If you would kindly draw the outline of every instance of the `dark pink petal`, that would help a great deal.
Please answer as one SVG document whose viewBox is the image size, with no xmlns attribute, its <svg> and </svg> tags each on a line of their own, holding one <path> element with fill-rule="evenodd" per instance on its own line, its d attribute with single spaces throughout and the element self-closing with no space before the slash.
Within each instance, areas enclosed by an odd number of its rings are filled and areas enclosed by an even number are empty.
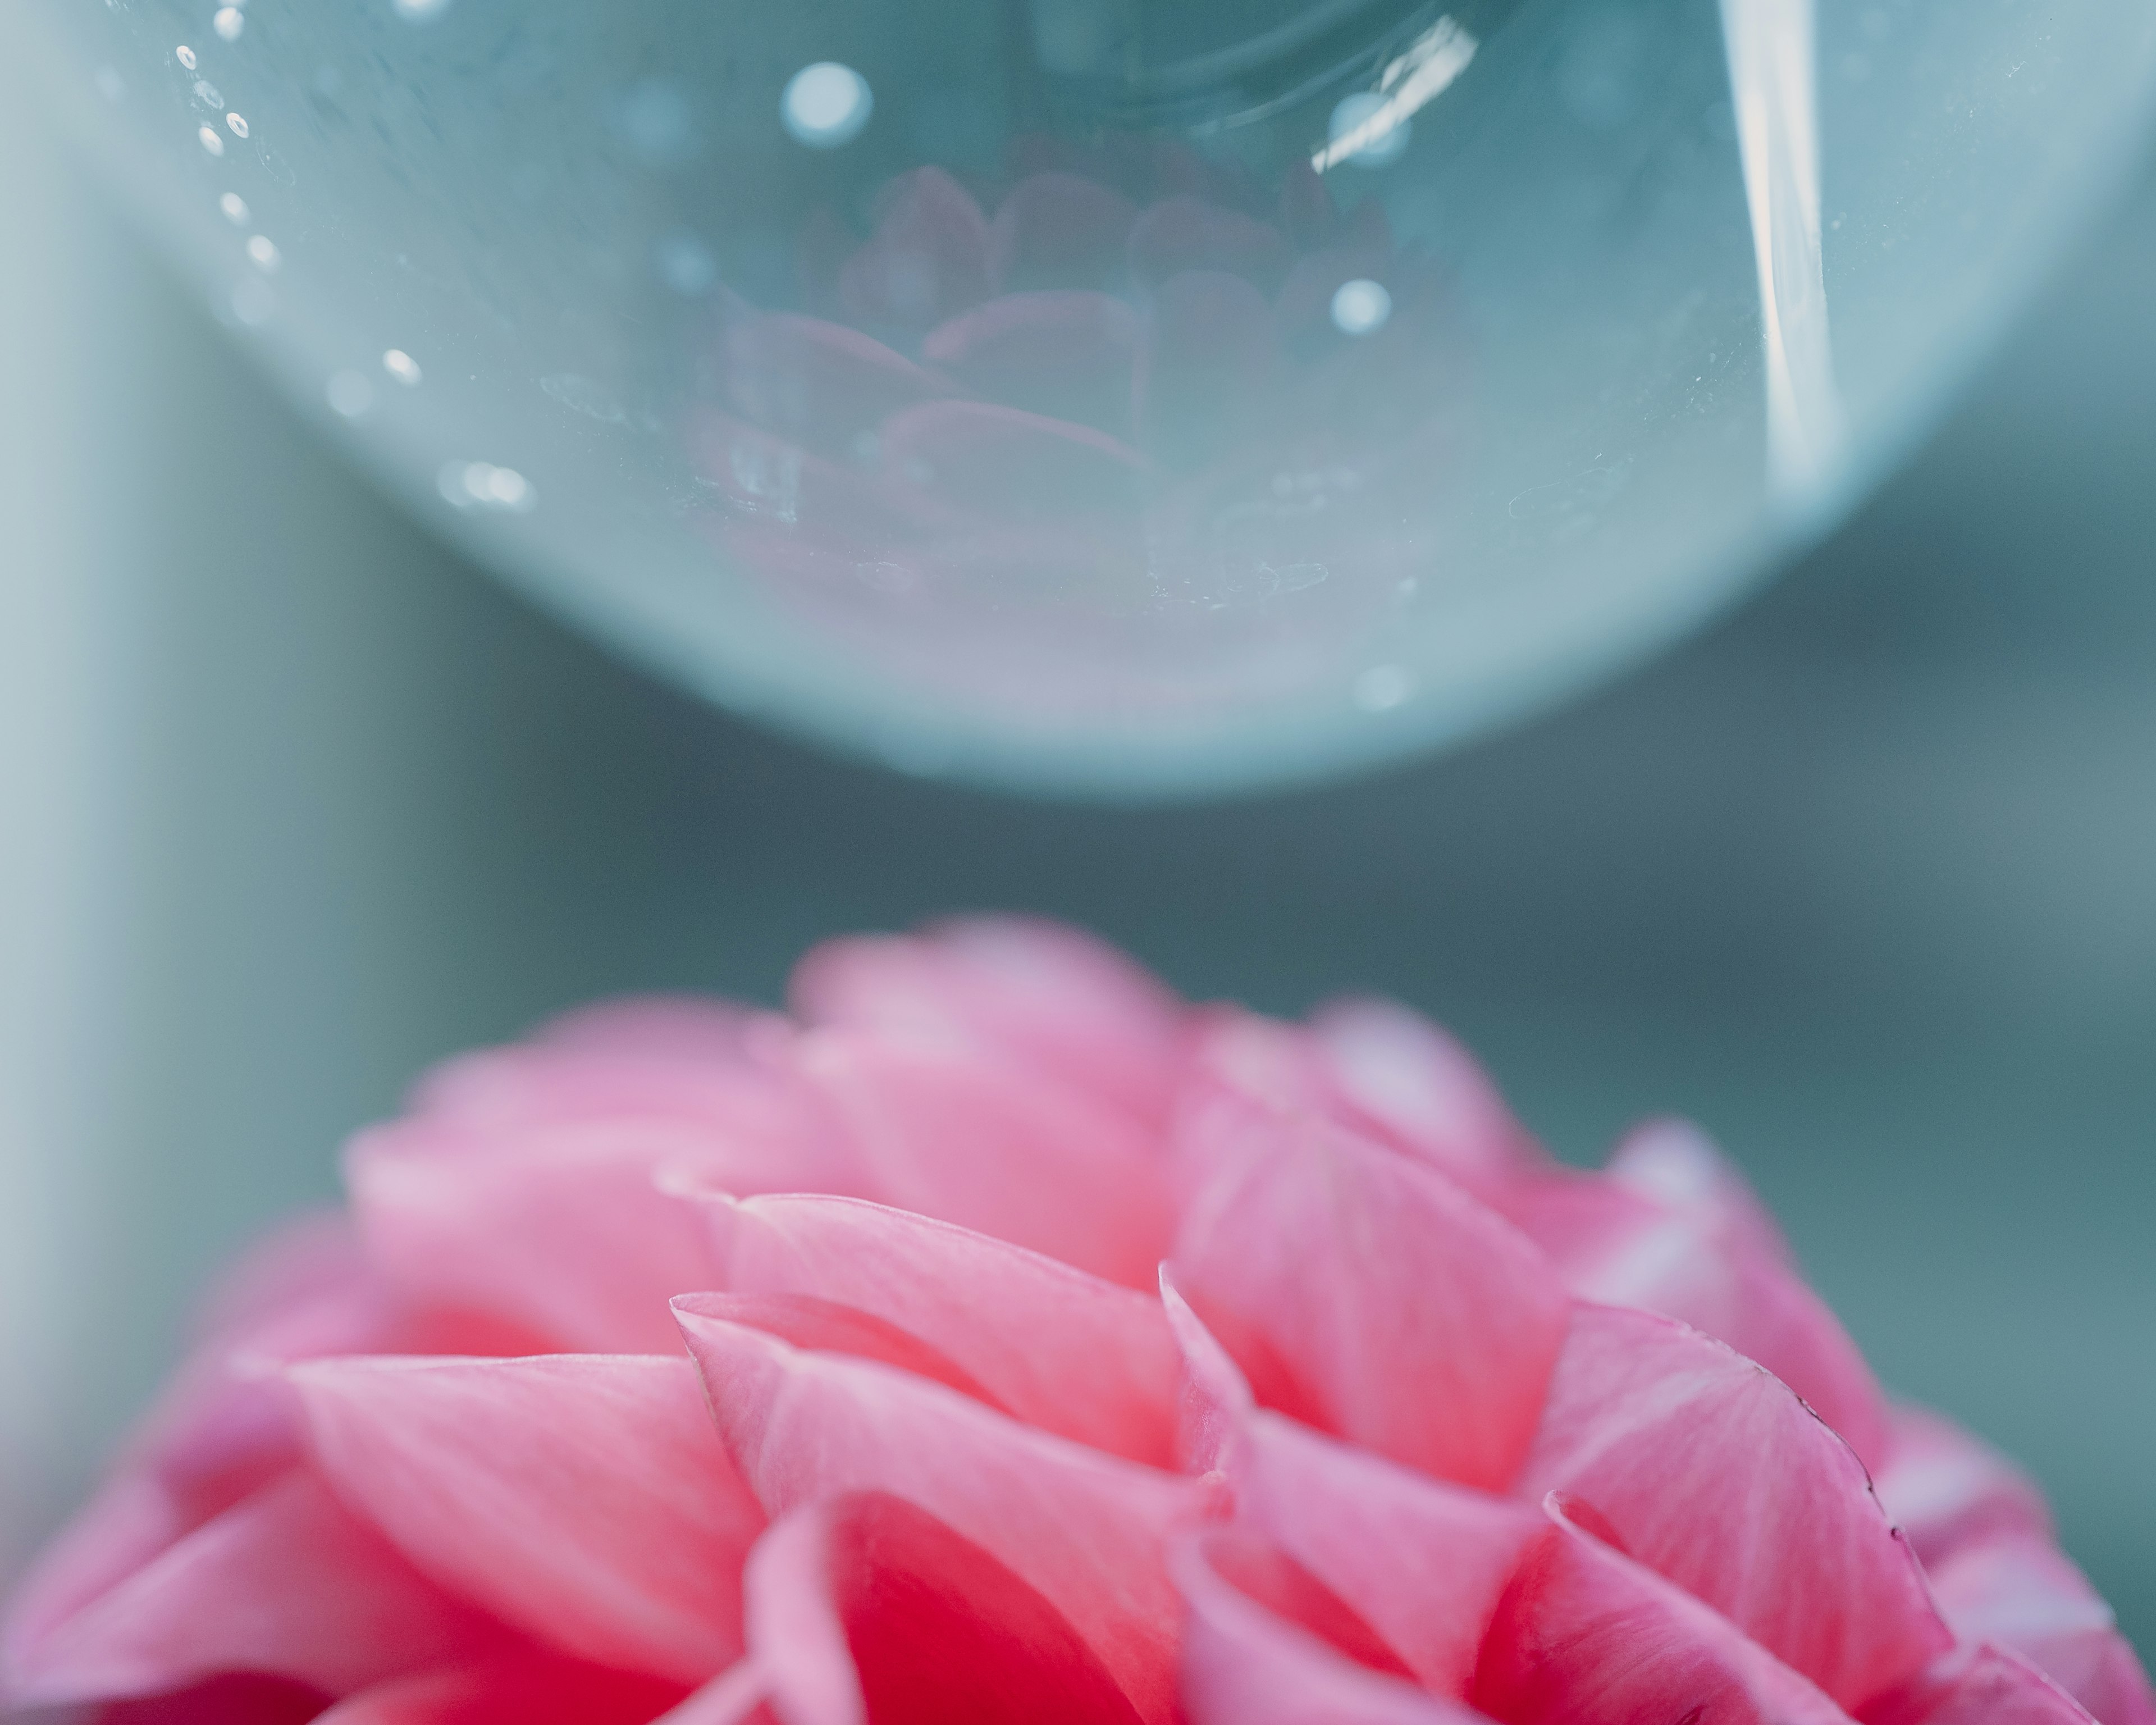
<svg viewBox="0 0 2156 1725">
<path fill-rule="evenodd" d="M 863 452 L 861 441 L 896 411 L 953 393 L 952 387 L 865 334 L 831 321 L 794 314 L 758 314 L 730 326 L 723 341 L 723 392 L 726 403 L 742 417 L 805 448 L 840 460 L 858 459 Z M 940 312 L 923 321 L 924 328 L 949 314 Z"/>
<path fill-rule="evenodd" d="M 2051 1525 L 2050 1512 L 2036 1487 L 2005 1457 L 1938 1414 L 1902 1405 L 1892 1409 L 1890 1445 L 1886 1466 L 1875 1473 L 1875 1485 L 1883 1506 L 1928 1567 L 1941 1563 L 1964 1545 L 2017 1532 L 2048 1538 Z"/>
<path fill-rule="evenodd" d="M 1188 1725 L 1460 1725 L 1477 1717 L 1466 1708 L 1419 1691 L 1346 1606 L 1277 1554 L 1270 1563 L 1246 1533 L 1224 1532 L 1194 1536 L 1179 1543 L 1173 1559 L 1173 1576 L 1188 1610 L 1182 1657 L 1182 1700 Z"/>
<path fill-rule="evenodd" d="M 164 1693 L 223 1671 L 249 1671 L 290 1679 L 333 1696 L 501 1640 L 501 1631 L 429 1584 L 374 1530 L 344 1511 L 309 1471 L 296 1470 L 188 1533 L 67 1616 L 9 1637 L 4 1693 L 18 1705 Z"/>
<path fill-rule="evenodd" d="M 1019 181 L 997 209 L 990 234 L 991 275 L 999 291 L 1065 288 L 1100 289 L 1113 285 L 1126 270 L 1129 234 L 1137 215 L 1136 205 L 1118 193 L 1081 175 L 1060 170 L 1032 174 Z"/>
<path fill-rule="evenodd" d="M 415 1302 L 492 1313 L 524 1326 L 557 1348 L 672 1352 L 670 1297 L 715 1281 L 706 1232 L 696 1209 L 660 1189 L 656 1176 L 666 1168 L 692 1165 L 708 1183 L 753 1189 L 767 1183 L 741 1159 L 720 1157 L 706 1133 L 678 1122 L 651 1120 L 530 1127 L 475 1147 L 443 1142 L 454 1133 L 420 1118 L 362 1134 L 348 1147 L 345 1174 L 354 1214 L 374 1260 L 397 1289 Z"/>
<path fill-rule="evenodd" d="M 834 1028 L 803 1037 L 799 1069 L 828 1098 L 872 1195 L 906 1209 L 946 1219 L 1055 1258 L 1124 1286 L 1151 1288 L 1172 1228 L 1166 1175 L 1150 1136 L 1127 1116 L 1076 1089 L 1011 1068 L 1008 1062 L 877 1034 Z"/>
<path fill-rule="evenodd" d="M 1471 1682 L 1476 1656 L 1505 1586 L 1526 1546 L 1547 1524 L 1530 1506 L 1442 1483 L 1334 1441 L 1274 1414 L 1260 1411 L 1248 1418 L 1231 1467 L 1238 1515 L 1323 1583 L 1386 1641 L 1420 1683 L 1438 1693 L 1464 1700 Z"/>
<path fill-rule="evenodd" d="M 1153 297 L 1140 352 L 1136 397 L 1140 446 L 1176 469 L 1203 465 L 1232 439 L 1249 435 L 1254 415 L 1262 415 L 1274 380 L 1279 347 L 1270 305 L 1263 295 L 1240 275 L 1214 270 L 1188 270 L 1163 280 Z"/>
<path fill-rule="evenodd" d="M 1171 1716 L 1174 1604 L 1162 1566 L 1163 1540 L 1198 1501 L 1191 1484 L 1024 1427 L 948 1390 L 871 1362 L 799 1351 L 758 1332 L 701 1314 L 695 1300 L 679 1302 L 682 1331 L 702 1371 L 720 1432 L 743 1478 L 773 1516 L 848 1491 L 884 1491 L 916 1505 L 988 1552 L 1045 1597 L 1080 1635 L 1145 1719 L 1161 1725 Z"/>
<path fill-rule="evenodd" d="M 1160 983 L 1118 952 L 1074 928 L 1018 917 L 983 917 L 947 923 L 920 936 L 852 937 L 824 942 L 796 967 L 788 998 L 803 1020 L 895 1032 L 915 1039 L 948 1039 L 964 1047 L 998 1050 L 1119 1105 L 1145 1122 L 1163 1119 L 1178 1077 L 1183 1009 Z"/>
<path fill-rule="evenodd" d="M 1520 1235 L 1438 1173 L 1312 1118 L 1291 1119 L 1246 1109 L 1239 1121 L 1215 1120 L 1224 1141 L 1205 1158 L 1214 1170 L 1184 1215 L 1173 1259 L 1177 1285 L 1248 1376 L 1259 1399 L 1405 1464 L 1463 1483 L 1495 1488 L 1508 1485 L 1533 1432 L 1551 1368 L 1564 1340 L 1568 1301 L 1540 1254 Z"/>
<path fill-rule="evenodd" d="M 1593 1514 L 1552 1496 L 1552 1525 L 1523 1563 L 1502 1601 L 1479 1667 L 1471 1699 L 1479 1708 L 1511 1725 L 1846 1725 L 1846 1717 L 1829 1697 L 1704 1604 L 1582 1528 Z"/>
<path fill-rule="evenodd" d="M 909 1502 L 882 1492 L 844 1496 L 802 1507 L 775 1524 L 751 1556 L 746 1581 L 750 1644 L 773 1711 L 786 1725 L 1137 1725 L 1138 1717 L 1099 1661 L 1050 1602 L 997 1558 Z"/>
<path fill-rule="evenodd" d="M 1861 1716 L 1864 1725 L 2087 1725 L 2087 1717 L 2074 1701 L 2030 1665 L 2012 1653 L 1987 1646 L 1969 1646 L 1943 1657 L 1916 1680 L 1866 1707 Z"/>
<path fill-rule="evenodd" d="M 646 1676 L 615 1671 L 525 1651 L 501 1659 L 463 1664 L 388 1682 L 347 1698 L 321 1717 L 321 1725 L 649 1725 L 682 1697 L 682 1686 Z"/>
<path fill-rule="evenodd" d="M 1951 1642 L 1930 1602 L 1917 1560 L 1888 1522 L 1854 1453 L 1782 1384 L 1755 1363 L 1682 1325 L 1644 1312 L 1582 1305 L 1550 1383 L 1548 1405 L 1516 1490 L 1527 1497 L 1559 1489 L 1592 1503 L 1634 1558 L 1712 1606 L 1762 1646 L 1846 1706 L 1856 1707 L 1909 1676 Z"/>
<path fill-rule="evenodd" d="M 1290 262 L 1291 250 L 1282 233 L 1270 224 L 1194 196 L 1180 194 L 1152 204 L 1138 217 L 1127 240 L 1132 270 L 1141 285 L 1156 288 L 1184 272 L 1220 273 L 1241 279 L 1262 296 L 1275 289 Z"/>
<path fill-rule="evenodd" d="M 1142 459 L 1130 445 L 1091 427 L 985 403 L 949 401 L 924 403 L 886 420 L 880 433 L 881 459 L 889 483 L 909 485 L 940 501 L 997 520 L 1034 521 L 1073 516 L 1128 515 L 1140 502 L 1147 470 Z"/>
<path fill-rule="evenodd" d="M 2152 1725 L 2156 1717 L 2148 1680 L 2130 1646 L 2118 1632 L 2112 1612 L 2081 1573 L 2041 1532 L 2010 1532 L 1962 1548 L 1930 1571 L 1935 1597 L 1947 1620 L 1961 1640 L 1990 1643 L 2020 1655 L 2080 1702 L 2102 1725 Z"/>
<path fill-rule="evenodd" d="M 850 1199 L 812 1195 L 756 1198 L 713 1208 L 726 1286 L 740 1292 L 812 1296 L 879 1316 L 953 1362 L 995 1404 L 1024 1422 L 1132 1460 L 1164 1466 L 1173 1456 L 1178 1356 L 1158 1299 L 1114 1285 L 1004 1240 L 917 1215 Z"/>
<path fill-rule="evenodd" d="M 932 331 L 923 341 L 923 358 L 980 396 L 1029 413 L 1075 422 L 1114 437 L 1127 438 L 1131 431 L 1132 373 L 1139 336 L 1139 317 L 1127 304 L 1098 291 L 1064 290 L 1010 294 L 993 299 Z"/>
<path fill-rule="evenodd" d="M 228 1672 L 173 1693 L 112 1702 L 87 1716 L 87 1725 L 303 1725 L 319 1717 L 328 1701 L 319 1692 L 288 1680 Z"/>
<path fill-rule="evenodd" d="M 931 166 L 913 170 L 895 179 L 882 194 L 875 234 L 845 264 L 839 276 L 839 298 L 850 316 L 871 324 L 923 331 L 987 297 L 989 290 L 989 237 L 987 222 L 972 196 L 946 172 Z"/>
<path fill-rule="evenodd" d="M 718 1671 L 741 1651 L 739 1566 L 764 1519 L 715 1439 L 691 1365 L 677 1358 L 582 1355 L 497 1361 L 361 1359 L 316 1362 L 294 1368 L 319 1461 L 332 1484 L 425 1570 L 527 1633 L 582 1659 L 691 1683 Z"/>
</svg>

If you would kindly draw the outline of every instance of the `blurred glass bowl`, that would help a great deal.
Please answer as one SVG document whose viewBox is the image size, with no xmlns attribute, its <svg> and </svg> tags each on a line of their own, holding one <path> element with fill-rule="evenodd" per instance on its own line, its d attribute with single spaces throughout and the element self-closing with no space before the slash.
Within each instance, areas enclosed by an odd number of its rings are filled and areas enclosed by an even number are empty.
<svg viewBox="0 0 2156 1725">
<path fill-rule="evenodd" d="M 621 649 L 732 707 L 910 769 L 1115 797 L 1209 791 L 1322 775 L 1462 737 L 1556 698 L 1673 639 L 1823 526 L 1897 454 L 2128 158 L 2156 61 L 2156 14 L 2140 0 L 808 0 L 780 8 L 674 0 L 30 0 L 52 85 L 243 338 L 392 485 L 506 578 Z"/>
</svg>

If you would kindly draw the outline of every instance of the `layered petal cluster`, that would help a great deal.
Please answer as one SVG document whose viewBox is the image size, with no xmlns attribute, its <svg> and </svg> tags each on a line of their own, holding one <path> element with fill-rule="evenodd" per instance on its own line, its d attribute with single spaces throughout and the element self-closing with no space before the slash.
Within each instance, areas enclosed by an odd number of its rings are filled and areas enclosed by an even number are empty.
<svg viewBox="0 0 2156 1725">
<path fill-rule="evenodd" d="M 434 1072 L 401 1117 L 350 1146 L 346 1213 L 295 1227 L 241 1267 L 204 1317 L 198 1348 L 105 1486 L 22 1588 L 5 1628 L 6 1701 L 139 1725 L 2156 1725 L 2148 1682 L 2102 1602 L 2053 1543 L 2041 1498 L 2005 1461 L 1937 1417 L 1890 1404 L 1738 1175 L 1692 1128 L 1650 1124 L 1590 1173 L 1545 1158 L 1459 1046 L 1399 1008 L 1349 1002 L 1296 1025 L 1182 1004 L 1119 956 L 1066 929 L 988 920 L 820 947 L 798 970 L 789 1016 L 690 999 L 603 1005 Z"/>
</svg>

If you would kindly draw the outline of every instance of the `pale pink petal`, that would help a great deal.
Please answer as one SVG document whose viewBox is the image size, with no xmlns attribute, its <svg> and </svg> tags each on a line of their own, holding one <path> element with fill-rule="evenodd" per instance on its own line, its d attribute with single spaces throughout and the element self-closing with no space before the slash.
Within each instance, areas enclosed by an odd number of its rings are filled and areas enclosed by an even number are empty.
<svg viewBox="0 0 2156 1725">
<path fill-rule="evenodd" d="M 554 1348 L 672 1352 L 673 1329 L 667 1300 L 715 1281 L 708 1237 L 696 1208 L 660 1189 L 660 1170 L 692 1166 L 706 1183 L 752 1190 L 785 1176 L 787 1161 L 777 1158 L 767 1176 L 750 1156 L 728 1156 L 695 1127 L 660 1119 L 536 1126 L 476 1145 L 444 1144 L 457 1130 L 419 1118 L 360 1135 L 347 1149 L 345 1175 L 354 1215 L 375 1263 L 407 1299 L 430 1305 L 491 1313 L 523 1326 Z"/>
<path fill-rule="evenodd" d="M 320 1464 L 340 1495 L 362 1510 L 427 1572 L 542 1640 L 591 1661 L 694 1683 L 719 1671 L 741 1651 L 738 1567 L 764 1519 L 714 1437 L 690 1363 L 678 1358 L 581 1355 L 496 1361 L 363 1359 L 316 1362 L 293 1368 Z"/>
<path fill-rule="evenodd" d="M 1065 290 L 1004 295 L 940 326 L 923 339 L 923 358 L 980 396 L 1031 413 L 1078 423 L 1116 437 L 1127 437 L 1131 430 L 1132 373 L 1140 323 L 1131 306 L 1100 291 Z"/>
<path fill-rule="evenodd" d="M 522 1650 L 511 1656 L 455 1666 L 384 1683 L 348 1697 L 321 1716 L 316 1725 L 649 1725 L 681 1698 L 681 1685 L 645 1676 L 616 1671 Z"/>
<path fill-rule="evenodd" d="M 1727 1348 L 1676 1322 L 1643 1312 L 1582 1305 L 1551 1382 L 1544 1416 L 1516 1489 L 1527 1497 L 1560 1489 L 1593 1504 L 1632 1557 L 1717 1609 L 1762 1646 L 1851 1708 L 1903 1680 L 1951 1643 L 1930 1602 L 1917 1560 L 1888 1522 L 1854 1453 L 1773 1375 Z"/>
<path fill-rule="evenodd" d="M 1509 1483 L 1533 1431 L 1551 1368 L 1564 1340 L 1568 1301 L 1539 1252 L 1507 1224 L 1435 1171 L 1312 1118 L 1289 1119 L 1248 1110 L 1225 1145 L 1206 1158 L 1215 1171 L 1184 1215 L 1173 1259 L 1177 1285 L 1248 1376 L 1260 1400 L 1406 1464 L 1466 1484 L 1499 1488 Z"/>
<path fill-rule="evenodd" d="M 1178 1405 L 1177 1457 L 1186 1472 L 1199 1475 L 1215 1474 L 1237 1444 L 1243 1423 L 1255 1406 L 1255 1395 L 1243 1372 L 1176 1288 L 1171 1266 L 1163 1265 L 1159 1273 L 1159 1288 L 1164 1312 L 1181 1359 L 1182 1381 Z"/>
<path fill-rule="evenodd" d="M 963 1047 L 993 1050 L 1117 1104 L 1144 1122 L 1163 1121 L 1178 1076 L 1184 1009 L 1161 984 L 1123 955 L 1086 934 L 1055 923 L 1016 917 L 982 917 L 944 923 L 919 936 L 852 937 L 824 942 L 800 961 L 789 985 L 790 1003 L 805 1021 L 899 1034 L 913 1040 L 949 1040 Z"/>
<path fill-rule="evenodd" d="M 1112 285 L 1126 270 L 1129 234 L 1137 213 L 1136 206 L 1121 194 L 1083 176 L 1059 170 L 1027 175 L 1002 200 L 991 226 L 991 274 L 999 290 L 1065 288 L 1101 288 Z"/>
<path fill-rule="evenodd" d="M 987 297 L 989 289 L 989 235 L 986 219 L 969 193 L 941 169 L 928 166 L 901 175 L 884 190 L 875 236 L 848 260 L 839 275 L 839 298 L 850 315 L 867 323 L 923 331 Z"/>
<path fill-rule="evenodd" d="M 1081 1636 L 1147 1720 L 1163 1725 L 1171 1715 L 1174 1603 L 1161 1564 L 1163 1538 L 1197 1501 L 1191 1484 L 1026 1428 L 949 1390 L 870 1362 L 799 1351 L 762 1333 L 700 1313 L 696 1299 L 678 1301 L 683 1332 L 702 1371 L 721 1433 L 743 1478 L 772 1515 L 844 1492 L 878 1490 L 908 1500 L 987 1550 L 1047 1597 Z"/>
<path fill-rule="evenodd" d="M 1479 1708 L 1510 1725 L 1846 1725 L 1846 1715 L 1805 1678 L 1781 1663 L 1713 1610 L 1583 1529 L 1594 1512 L 1553 1495 L 1548 1507 L 1554 1523 L 1530 1553 L 1505 1596 L 1479 1667 L 1472 1698 Z"/>
<path fill-rule="evenodd" d="M 2117 1631 L 2113 1613 L 2077 1568 L 2040 1532 L 2006 1532 L 1984 1542 L 1965 1544 L 1929 1572 L 1935 1597 L 1950 1626 L 1963 1640 L 1988 1642 L 2021 1655 L 2081 1703 L 2102 1725 L 2153 1725 L 2156 1714 L 2147 1678 L 2130 1646 Z"/>
<path fill-rule="evenodd" d="M 379 1534 L 342 1509 L 310 1472 L 297 1469 L 182 1538 L 68 1615 L 10 1640 L 4 1692 L 12 1702 L 31 1705 L 163 1692 L 223 1671 L 250 1671 L 288 1678 L 332 1695 L 500 1641 L 501 1630 L 427 1581 Z"/>
<path fill-rule="evenodd" d="M 1001 1412 L 1009 1411 L 970 1373 L 927 1342 L 883 1318 L 851 1307 L 799 1293 L 707 1291 L 690 1296 L 699 1313 L 762 1332 L 799 1348 L 878 1361 L 915 1377 L 939 1384 Z"/>
<path fill-rule="evenodd" d="M 1999 1453 L 1937 1414 L 1912 1406 L 1896 1406 L 1891 1413 L 1891 1441 L 1886 1466 L 1874 1473 L 1880 1501 L 1928 1567 L 1940 1564 L 1964 1545 L 2015 1532 L 2048 1537 L 2051 1525 L 2049 1511 L 2035 1484 Z"/>
<path fill-rule="evenodd" d="M 1866 1708 L 1862 1725 L 2087 1725 L 2088 1717 L 2073 1700 L 2028 1663 L 2010 1652 L 1988 1646 L 1969 1646 L 1942 1658 L 1917 1680 Z"/>
<path fill-rule="evenodd" d="M 750 1645 L 774 1712 L 788 1725 L 1139 1725 L 1138 1717 L 1099 1661 L 1047 1599 L 993 1556 L 910 1502 L 885 1493 L 867 1491 L 810 1504 L 776 1522 L 752 1554 L 746 1579 Z"/>
<path fill-rule="evenodd" d="M 1173 1576 L 1188 1609 L 1182 1657 L 1182 1699 L 1188 1725 L 1460 1725 L 1478 1717 L 1468 1709 L 1419 1691 L 1340 1602 L 1308 1576 L 1296 1576 L 1291 1563 L 1264 1564 L 1244 1533 L 1215 1532 L 1180 1541 L 1173 1558 Z M 1263 1589 L 1256 1596 L 1245 1589 L 1255 1581 Z M 1361 1658 L 1342 1650 L 1344 1640 Z"/>
<path fill-rule="evenodd" d="M 1329 1004 L 1312 1016 L 1310 1032 L 1326 1058 L 1333 1083 L 1347 1100 L 1399 1143 L 1430 1160 L 1476 1190 L 1540 1166 L 1544 1158 L 1480 1064 L 1454 1039 L 1430 1021 L 1390 1001 L 1351 999 Z"/>
<path fill-rule="evenodd" d="M 1073 516 L 1129 516 L 1141 501 L 1148 471 L 1143 458 L 1130 445 L 1090 426 L 987 403 L 943 400 L 912 408 L 885 421 L 879 434 L 880 459 L 889 484 L 911 487 L 950 506 L 996 521 L 1036 521 Z"/>
<path fill-rule="evenodd" d="M 341 1307 L 371 1299 L 378 1287 L 350 1219 L 340 1212 L 305 1215 L 285 1224 L 249 1250 L 222 1276 L 195 1317 L 195 1334 L 204 1341 L 242 1340 L 259 1329 L 282 1327 L 295 1308 L 314 1309 L 328 1302 Z"/>
<path fill-rule="evenodd" d="M 885 1035 L 836 1028 L 814 1032 L 802 1040 L 799 1068 L 828 1097 L 866 1179 L 869 1196 L 1012 1241 L 1126 1286 L 1151 1288 L 1172 1229 L 1167 1177 L 1150 1137 L 1126 1114 L 1067 1086 L 1012 1070 L 1009 1063 Z"/>
<path fill-rule="evenodd" d="M 1230 1471 L 1239 1515 L 1323 1583 L 1376 1631 L 1428 1689 L 1458 1699 L 1467 1696 L 1477 1655 L 1504 1587 L 1525 1548 L 1547 1523 L 1532 1507 L 1443 1483 L 1322 1436 L 1277 1414 L 1260 1411 L 1247 1419 Z"/>
<path fill-rule="evenodd" d="M 632 995 L 600 1001 L 557 1015 L 533 1032 L 532 1041 L 554 1048 L 573 1048 L 594 1053 L 734 1065 L 747 1058 L 747 1040 L 752 1027 L 767 1015 L 757 1009 L 723 999 L 683 993 Z"/>
<path fill-rule="evenodd" d="M 815 1195 L 761 1197 L 712 1207 L 727 1288 L 745 1292 L 810 1295 L 874 1314 L 925 1343 L 959 1367 L 999 1407 L 1024 1422 L 1134 1461 L 1164 1466 L 1173 1455 L 1178 1361 L 1160 1301 L 987 1235 L 860 1201 Z"/>
<path fill-rule="evenodd" d="M 1697 1126 L 1680 1118 L 1661 1117 L 1646 1121 L 1627 1133 L 1609 1156 L 1604 1171 L 1611 1180 L 1671 1210 L 1697 1217 L 1740 1246 L 1773 1261 L 1790 1262 L 1789 1248 L 1777 1224 L 1739 1172 Z"/>
</svg>

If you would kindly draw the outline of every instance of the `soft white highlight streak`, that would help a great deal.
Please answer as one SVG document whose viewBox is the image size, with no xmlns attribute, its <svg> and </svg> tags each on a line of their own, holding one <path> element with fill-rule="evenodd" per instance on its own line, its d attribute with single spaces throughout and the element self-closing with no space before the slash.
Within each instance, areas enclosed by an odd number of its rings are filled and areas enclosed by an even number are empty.
<svg viewBox="0 0 2156 1725">
<path fill-rule="evenodd" d="M 1379 83 L 1380 104 L 1358 124 L 1331 141 L 1312 157 L 1312 168 L 1321 172 L 1379 146 L 1417 111 L 1448 89 L 1473 59 L 1479 46 L 1477 39 L 1450 16 L 1443 17 L 1386 67 Z"/>
<path fill-rule="evenodd" d="M 1835 376 L 1822 262 L 1820 179 L 1813 0 L 1722 0 L 1721 8 L 1762 301 L 1770 485 L 1787 499 L 1814 491 L 1838 460 L 1845 419 Z"/>
</svg>

